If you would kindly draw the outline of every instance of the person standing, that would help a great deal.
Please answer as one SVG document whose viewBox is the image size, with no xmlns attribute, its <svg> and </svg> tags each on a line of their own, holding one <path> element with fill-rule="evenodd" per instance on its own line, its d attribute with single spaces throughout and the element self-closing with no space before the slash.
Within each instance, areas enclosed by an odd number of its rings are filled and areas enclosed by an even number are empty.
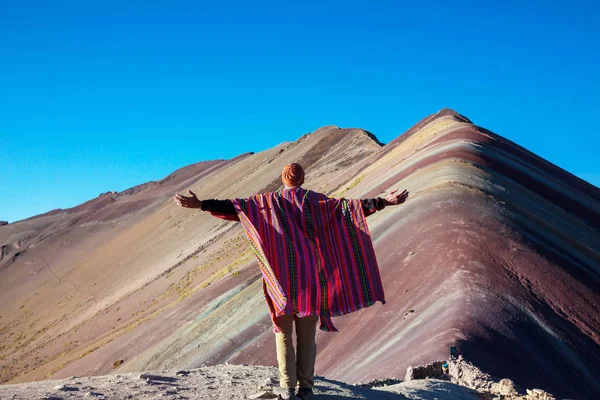
<svg viewBox="0 0 600 400">
<path fill-rule="evenodd" d="M 176 203 L 185 208 L 198 208 L 219 218 L 241 222 L 261 269 L 265 298 L 271 317 L 276 338 L 277 357 L 280 375 L 280 386 L 286 390 L 287 399 L 312 400 L 316 354 L 316 326 L 320 319 L 320 329 L 328 332 L 337 331 L 330 317 L 351 313 L 380 301 L 385 304 L 384 292 L 372 243 L 365 218 L 387 206 L 403 204 L 409 195 L 407 189 L 400 193 L 394 190 L 383 198 L 363 199 L 337 199 L 302 188 L 305 175 L 303 168 L 297 162 L 285 166 L 282 172 L 283 189 L 246 198 L 223 200 L 201 200 L 189 189 L 190 197 L 176 194 L 173 198 Z M 294 324 L 296 328 L 297 352 L 293 349 L 292 334 Z"/>
</svg>

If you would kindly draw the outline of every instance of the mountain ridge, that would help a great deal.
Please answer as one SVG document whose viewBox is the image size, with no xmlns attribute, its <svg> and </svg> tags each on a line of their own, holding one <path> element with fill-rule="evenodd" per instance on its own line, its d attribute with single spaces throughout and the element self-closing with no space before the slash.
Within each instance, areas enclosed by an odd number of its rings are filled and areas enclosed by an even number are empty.
<svg viewBox="0 0 600 400">
<path fill-rule="evenodd" d="M 45 219 L 0 227 L 0 244 L 22 243 L 24 251 L 8 265 L 6 256 L 0 262 L 0 303 L 3 307 L 0 329 L 0 379 L 11 382 L 79 374 L 100 374 L 111 370 L 114 361 L 123 360 L 116 371 L 135 371 L 168 367 L 192 368 L 219 363 L 274 365 L 274 347 L 255 262 L 245 246 L 243 233 L 235 223 L 218 221 L 200 212 L 179 209 L 169 200 L 173 192 L 190 188 L 203 198 L 243 197 L 277 187 L 282 166 L 303 159 L 307 164 L 307 187 L 336 196 L 372 198 L 399 186 L 412 192 L 406 204 L 375 213 L 368 221 L 380 265 L 388 302 L 385 306 L 376 306 L 335 320 L 340 334 L 318 334 L 317 373 L 351 383 L 402 374 L 408 366 L 444 359 L 451 344 L 488 373 L 507 377 L 524 387 L 539 387 L 564 397 L 590 397 L 600 392 L 599 384 L 592 378 L 600 373 L 600 318 L 595 305 L 600 304 L 600 191 L 502 137 L 477 126 L 453 110 L 444 109 L 421 120 L 401 136 L 382 146 L 363 130 L 323 127 L 311 134 L 264 151 L 193 168 L 173 178 L 132 193 L 88 215 L 83 212 L 71 221 Z"/>
</svg>

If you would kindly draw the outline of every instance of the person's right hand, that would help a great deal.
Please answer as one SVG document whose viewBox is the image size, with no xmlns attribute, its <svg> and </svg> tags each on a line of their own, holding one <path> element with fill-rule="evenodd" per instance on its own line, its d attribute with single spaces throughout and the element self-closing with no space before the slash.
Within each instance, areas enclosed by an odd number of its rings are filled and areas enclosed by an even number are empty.
<svg viewBox="0 0 600 400">
<path fill-rule="evenodd" d="M 385 198 L 384 199 L 386 203 L 386 205 L 396 205 L 404 203 L 408 196 L 409 192 L 406 190 L 399 194 L 397 194 L 398 189 L 394 189 L 394 190 L 387 194 Z"/>
<path fill-rule="evenodd" d="M 173 200 L 179 205 L 183 207 L 190 208 L 201 208 L 202 203 L 191 190 L 188 190 L 191 195 L 192 196 L 185 196 L 178 194 L 173 195 Z"/>
</svg>

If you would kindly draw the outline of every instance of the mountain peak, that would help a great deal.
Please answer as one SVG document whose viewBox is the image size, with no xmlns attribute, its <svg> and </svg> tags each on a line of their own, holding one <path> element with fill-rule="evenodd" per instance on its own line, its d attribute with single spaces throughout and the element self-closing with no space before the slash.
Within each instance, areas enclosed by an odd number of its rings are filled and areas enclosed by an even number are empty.
<svg viewBox="0 0 600 400">
<path fill-rule="evenodd" d="M 380 147 L 384 145 L 373 133 L 365 129 L 361 128 L 344 128 L 334 125 L 327 125 L 319 128 L 312 132 L 311 135 L 332 134 L 336 133 L 345 135 L 357 132 L 366 136 L 370 139 Z"/>
<path fill-rule="evenodd" d="M 432 115 L 433 119 L 434 119 L 446 116 L 451 116 L 458 120 L 459 120 L 466 123 L 472 124 L 472 122 L 468 118 L 454 110 L 449 108 L 444 108 Z"/>
</svg>

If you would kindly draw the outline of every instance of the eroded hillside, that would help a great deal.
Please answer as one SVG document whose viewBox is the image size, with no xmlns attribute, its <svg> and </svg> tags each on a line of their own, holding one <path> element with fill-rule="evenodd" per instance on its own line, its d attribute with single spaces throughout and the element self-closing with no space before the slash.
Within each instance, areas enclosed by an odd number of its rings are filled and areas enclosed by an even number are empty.
<svg viewBox="0 0 600 400">
<path fill-rule="evenodd" d="M 317 373 L 350 383 L 403 375 L 407 367 L 445 358 L 451 345 L 489 374 L 511 378 L 522 387 L 539 387 L 561 396 L 586 398 L 600 393 L 600 313 L 600 190 L 507 140 L 478 126 L 451 110 L 443 110 L 418 123 L 406 133 L 383 147 L 367 131 L 327 127 L 264 152 L 186 166 L 159 182 L 151 182 L 121 193 L 109 192 L 76 208 L 53 212 L 0 227 L 0 242 L 3 246 L 0 268 L 0 350 L 3 381 L 17 382 L 41 379 L 165 368 L 190 368 L 222 362 L 275 365 L 274 343 L 260 285 L 259 272 L 237 223 L 214 219 L 201 212 L 177 208 L 169 196 L 190 188 L 202 198 L 242 197 L 278 188 L 281 168 L 291 161 L 300 161 L 307 169 L 306 187 L 336 196 L 363 198 L 374 197 L 396 187 L 408 189 L 411 193 L 406 205 L 388 208 L 368 218 L 383 279 L 387 302 L 335 320 L 339 334 L 318 333 Z"/>
</svg>

